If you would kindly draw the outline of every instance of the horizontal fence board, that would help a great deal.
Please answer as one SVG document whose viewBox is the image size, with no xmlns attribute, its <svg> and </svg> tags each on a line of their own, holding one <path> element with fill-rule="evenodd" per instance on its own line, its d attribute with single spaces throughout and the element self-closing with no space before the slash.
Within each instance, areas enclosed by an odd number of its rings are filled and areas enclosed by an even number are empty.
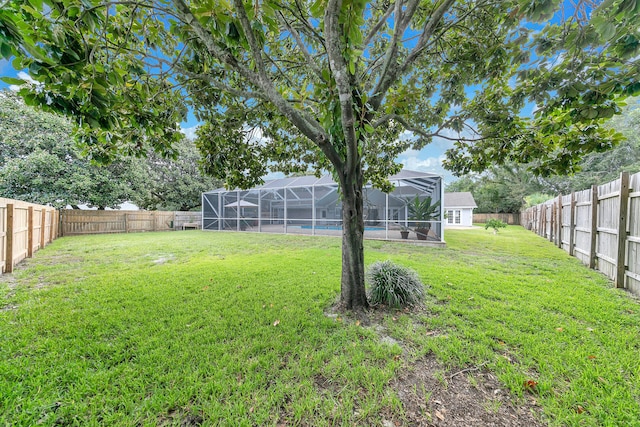
<svg viewBox="0 0 640 427">
<path fill-rule="evenodd" d="M 590 255 L 589 252 L 579 248 L 575 248 L 575 251 L 582 254 L 586 256 L 589 256 Z"/>
<path fill-rule="evenodd" d="M 616 198 L 619 197 L 620 193 L 621 192 L 618 191 L 614 192 L 598 196 L 599 200 L 604 200 L 612 198 Z"/>
<path fill-rule="evenodd" d="M 614 229 L 607 228 L 601 227 L 597 227 L 597 231 L 600 233 L 610 234 L 613 235 L 617 235 L 618 233 L 618 231 Z"/>
</svg>

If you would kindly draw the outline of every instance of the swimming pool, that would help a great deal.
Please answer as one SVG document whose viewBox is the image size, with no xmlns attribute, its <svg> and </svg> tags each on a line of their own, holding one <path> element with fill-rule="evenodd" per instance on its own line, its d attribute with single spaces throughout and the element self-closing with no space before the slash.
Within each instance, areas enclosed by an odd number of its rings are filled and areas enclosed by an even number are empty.
<svg viewBox="0 0 640 427">
<path fill-rule="evenodd" d="M 314 227 L 317 230 L 336 230 L 341 231 L 343 227 L 339 226 L 318 225 Z M 365 231 L 382 231 L 385 229 L 382 227 L 364 227 Z M 297 226 L 298 227 L 296 228 L 306 229 L 310 229 L 314 228 L 310 225 L 304 225 L 300 226 Z M 296 226 L 288 226 L 292 228 L 296 227 Z"/>
</svg>

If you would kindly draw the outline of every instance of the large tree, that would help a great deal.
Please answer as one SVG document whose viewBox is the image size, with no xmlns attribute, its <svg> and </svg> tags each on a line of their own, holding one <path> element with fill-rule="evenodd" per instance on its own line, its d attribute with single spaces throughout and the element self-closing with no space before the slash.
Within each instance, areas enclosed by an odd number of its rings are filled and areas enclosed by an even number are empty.
<svg viewBox="0 0 640 427">
<path fill-rule="evenodd" d="M 120 158 L 107 165 L 94 164 L 85 157 L 73 137 L 73 124 L 65 118 L 49 113 L 39 111 L 27 105 L 16 95 L 8 91 L 0 91 L 0 196 L 59 207 L 72 206 L 83 204 L 99 208 L 114 207 L 133 198 L 135 194 L 145 188 L 149 179 L 145 172 L 144 161 L 136 158 Z"/>
<path fill-rule="evenodd" d="M 365 307 L 362 186 L 368 181 L 388 191 L 387 177 L 400 168 L 393 160 L 406 148 L 421 148 L 437 135 L 459 141 L 456 151 L 451 151 L 449 166 L 459 171 L 482 169 L 493 161 L 539 159 L 539 170 L 571 167 L 576 156 L 611 146 L 599 130 L 599 121 L 616 112 L 616 97 L 639 90 L 632 71 L 639 1 L 622 0 L 592 1 L 566 2 L 577 7 L 558 12 L 559 0 L 202 0 L 32 0 L 11 2 L 0 10 L 0 52 L 18 69 L 27 69 L 38 84 L 23 88 L 21 94 L 30 102 L 75 116 L 80 126 L 80 135 L 97 159 L 108 158 L 113 151 L 140 151 L 149 146 L 172 155 L 171 144 L 187 105 L 203 123 L 197 143 L 204 155 L 207 171 L 226 180 L 228 186 L 248 187 L 258 183 L 269 166 L 290 173 L 310 166 L 331 171 L 339 184 L 343 205 L 343 249 L 341 300 L 346 308 Z M 520 117 L 521 110 L 532 100 L 546 111 L 534 119 Z M 398 135 L 407 129 L 417 137 L 400 143 Z M 533 22 L 548 23 L 542 31 Z"/>
</svg>

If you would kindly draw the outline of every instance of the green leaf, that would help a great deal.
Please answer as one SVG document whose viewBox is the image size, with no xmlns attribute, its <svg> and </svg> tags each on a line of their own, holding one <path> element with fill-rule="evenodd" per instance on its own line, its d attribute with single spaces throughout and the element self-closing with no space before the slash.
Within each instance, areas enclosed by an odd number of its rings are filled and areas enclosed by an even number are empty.
<svg viewBox="0 0 640 427">
<path fill-rule="evenodd" d="M 11 46 L 7 44 L 0 41 L 0 54 L 3 58 L 8 59 L 10 58 L 12 54 L 12 50 Z"/>
<path fill-rule="evenodd" d="M 38 10 L 42 10 L 43 2 L 43 0 L 29 0 L 29 2 L 34 8 Z"/>
<path fill-rule="evenodd" d="M 8 84 L 15 85 L 21 85 L 25 83 L 25 81 L 19 78 L 7 77 L 1 77 L 0 80 Z"/>
<path fill-rule="evenodd" d="M 605 41 L 611 40 L 616 34 L 617 32 L 616 26 L 613 23 L 609 22 L 605 22 L 603 25 L 597 28 L 598 33 L 602 36 Z"/>
<path fill-rule="evenodd" d="M 323 16 L 325 5 L 326 0 L 316 0 L 311 4 L 310 9 L 311 15 L 315 18 L 319 18 Z"/>
</svg>

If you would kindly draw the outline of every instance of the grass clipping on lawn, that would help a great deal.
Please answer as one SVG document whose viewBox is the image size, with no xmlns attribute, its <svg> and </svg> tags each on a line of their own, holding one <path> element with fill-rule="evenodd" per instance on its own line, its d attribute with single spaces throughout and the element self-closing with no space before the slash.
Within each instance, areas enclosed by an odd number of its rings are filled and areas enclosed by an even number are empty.
<svg viewBox="0 0 640 427">
<path fill-rule="evenodd" d="M 588 270 L 548 242 L 523 229 L 510 226 L 496 236 L 481 229 L 448 231 L 446 249 L 373 241 L 365 242 L 365 264 L 387 259 L 412 268 L 428 286 L 425 308 L 416 312 L 394 311 L 378 313 L 377 324 L 367 326 L 323 314 L 339 294 L 341 240 L 333 238 L 234 233 L 188 232 L 90 236 L 62 238 L 37 253 L 12 275 L 0 276 L 0 425 L 357 425 L 413 425 L 419 420 L 447 425 L 454 417 L 438 408 L 434 382 L 416 382 L 418 369 L 436 364 L 442 371 L 433 373 L 443 390 L 462 379 L 481 388 L 483 379 L 490 375 L 517 405 L 538 405 L 541 409 L 536 416 L 549 425 L 638 425 L 640 414 L 640 312 L 637 301 L 615 288 L 599 274 Z M 412 393 L 420 400 L 410 412 L 398 380 L 415 381 Z M 500 413 L 502 402 L 489 399 L 482 405 L 487 414 Z"/>
</svg>

